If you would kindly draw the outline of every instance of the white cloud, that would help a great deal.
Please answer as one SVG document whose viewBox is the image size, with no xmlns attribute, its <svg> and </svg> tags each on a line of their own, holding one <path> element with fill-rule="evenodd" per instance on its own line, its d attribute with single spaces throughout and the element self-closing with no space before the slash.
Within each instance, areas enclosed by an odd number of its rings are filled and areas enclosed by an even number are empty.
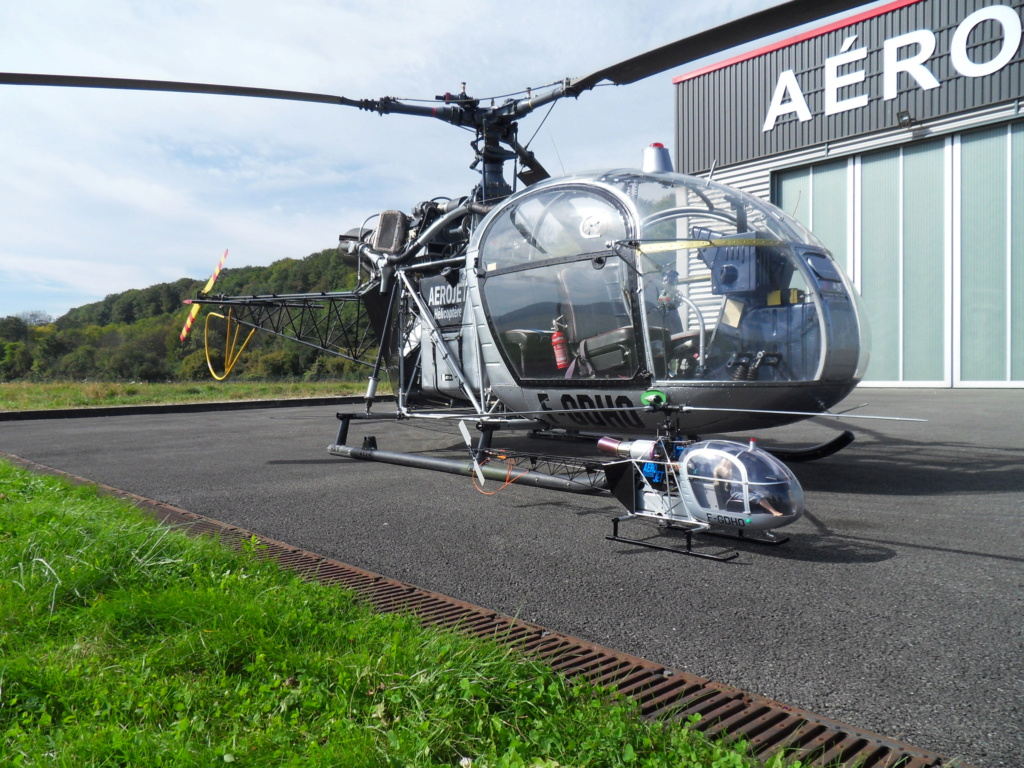
<svg viewBox="0 0 1024 768">
<path fill-rule="evenodd" d="M 193 95 L 0 85 L 0 316 L 38 309 L 56 315 L 110 293 L 187 276 L 203 279 L 226 246 L 234 265 L 259 264 L 332 246 L 338 235 L 382 208 L 410 209 L 419 199 L 467 193 L 477 177 L 469 169 L 471 135 L 435 121 L 312 104 Z M 701 5 L 671 0 L 632 4 L 600 0 L 498 2 L 457 0 L 429 3 L 302 0 L 274 4 L 227 0 L 164 2 L 39 0 L 0 4 L 0 71 L 163 79 L 257 86 L 371 98 L 387 95 L 429 99 L 466 81 L 472 95 L 499 95 L 585 73 L 772 4 L 771 0 L 737 0 Z M 533 145 L 551 172 L 639 164 L 642 148 L 653 141 L 673 142 L 674 95 L 669 72 L 625 88 L 604 88 L 558 103 Z M 521 137 L 531 137 L 543 115 L 524 119 Z"/>
</svg>

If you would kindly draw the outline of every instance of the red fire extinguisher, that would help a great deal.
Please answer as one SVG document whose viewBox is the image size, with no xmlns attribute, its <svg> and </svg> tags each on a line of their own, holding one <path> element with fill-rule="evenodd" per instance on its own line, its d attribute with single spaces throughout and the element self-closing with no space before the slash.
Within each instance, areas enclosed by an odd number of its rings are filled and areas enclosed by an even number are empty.
<svg viewBox="0 0 1024 768">
<path fill-rule="evenodd" d="M 568 342 L 565 335 L 560 328 L 566 327 L 560 322 L 564 318 L 560 317 L 553 321 L 551 341 L 555 357 L 556 365 L 559 370 L 563 370 L 570 366 Z"/>
</svg>

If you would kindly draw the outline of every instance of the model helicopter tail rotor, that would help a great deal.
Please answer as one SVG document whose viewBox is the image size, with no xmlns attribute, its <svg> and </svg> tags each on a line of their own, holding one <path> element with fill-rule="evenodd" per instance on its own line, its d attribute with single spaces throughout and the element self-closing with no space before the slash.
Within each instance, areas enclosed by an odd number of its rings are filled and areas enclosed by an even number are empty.
<svg viewBox="0 0 1024 768">
<path fill-rule="evenodd" d="M 184 304 L 191 304 L 191 309 L 186 319 L 185 323 L 179 336 L 179 341 L 184 342 L 192 327 L 200 309 L 200 305 L 192 302 L 192 300 L 185 300 Z M 228 250 L 226 249 L 209 279 L 200 293 L 200 297 L 205 297 L 210 291 L 219 276 L 228 255 Z"/>
<path fill-rule="evenodd" d="M 461 434 L 469 449 L 472 459 L 474 472 L 482 487 L 485 483 L 485 477 L 481 467 L 478 461 L 477 454 L 473 447 L 471 436 L 465 422 L 460 420 L 458 424 Z"/>
</svg>

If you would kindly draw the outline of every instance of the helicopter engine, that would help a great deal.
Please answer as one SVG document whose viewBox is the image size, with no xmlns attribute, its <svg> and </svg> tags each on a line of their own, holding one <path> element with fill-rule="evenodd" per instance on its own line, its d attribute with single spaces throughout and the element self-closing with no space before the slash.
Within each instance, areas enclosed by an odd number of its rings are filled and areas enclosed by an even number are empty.
<svg viewBox="0 0 1024 768">
<path fill-rule="evenodd" d="M 449 405 L 466 400 L 466 379 L 460 365 L 467 353 L 461 344 L 466 287 L 463 255 L 475 223 L 491 207 L 468 203 L 466 198 L 437 198 L 416 204 L 410 215 L 394 209 L 378 213 L 374 229 L 355 229 L 340 238 L 339 253 L 348 264 L 368 269 L 373 289 L 361 295 L 382 344 L 382 356 L 395 378 L 401 382 L 403 404 L 414 405 L 433 403 Z M 374 390 L 379 371 L 376 367 L 370 381 Z"/>
</svg>

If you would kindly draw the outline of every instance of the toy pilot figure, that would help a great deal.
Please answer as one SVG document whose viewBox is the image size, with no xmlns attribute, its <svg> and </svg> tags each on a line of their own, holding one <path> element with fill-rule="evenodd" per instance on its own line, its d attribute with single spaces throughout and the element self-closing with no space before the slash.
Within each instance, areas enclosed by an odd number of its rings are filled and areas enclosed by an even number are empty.
<svg viewBox="0 0 1024 768">
<path fill-rule="evenodd" d="M 750 511 L 754 513 L 753 507 L 759 506 L 764 510 L 777 517 L 785 515 L 773 506 L 764 492 L 755 487 L 742 483 L 734 463 L 728 458 L 723 458 L 715 468 L 713 473 L 714 479 L 714 488 L 719 508 L 727 511 L 746 512 L 744 497 L 749 501 Z"/>
</svg>

